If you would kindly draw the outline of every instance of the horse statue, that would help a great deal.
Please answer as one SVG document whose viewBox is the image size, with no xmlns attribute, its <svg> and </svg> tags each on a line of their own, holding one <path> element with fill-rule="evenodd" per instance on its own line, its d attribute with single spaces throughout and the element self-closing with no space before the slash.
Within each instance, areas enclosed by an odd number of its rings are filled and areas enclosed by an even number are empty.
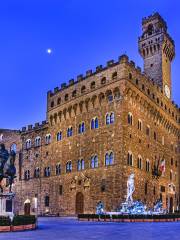
<svg viewBox="0 0 180 240">
<path fill-rule="evenodd" d="M 13 191 L 12 190 L 12 185 L 14 181 L 15 175 L 16 174 L 15 161 L 16 153 L 14 151 L 10 151 L 10 153 L 5 149 L 5 145 L 4 144 L 0 144 L 0 193 L 3 193 L 2 181 L 5 177 L 7 180 L 7 185 L 5 186 L 9 186 L 9 192 Z"/>
</svg>

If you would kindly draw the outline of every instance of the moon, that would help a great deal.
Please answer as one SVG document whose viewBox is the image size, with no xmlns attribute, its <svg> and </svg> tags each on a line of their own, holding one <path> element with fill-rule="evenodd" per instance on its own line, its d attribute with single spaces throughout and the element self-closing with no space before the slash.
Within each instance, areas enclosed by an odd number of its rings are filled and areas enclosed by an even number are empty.
<svg viewBox="0 0 180 240">
<path fill-rule="evenodd" d="M 48 55 L 52 54 L 52 50 L 53 49 L 50 48 L 46 49 L 47 54 L 50 54 Z"/>
</svg>

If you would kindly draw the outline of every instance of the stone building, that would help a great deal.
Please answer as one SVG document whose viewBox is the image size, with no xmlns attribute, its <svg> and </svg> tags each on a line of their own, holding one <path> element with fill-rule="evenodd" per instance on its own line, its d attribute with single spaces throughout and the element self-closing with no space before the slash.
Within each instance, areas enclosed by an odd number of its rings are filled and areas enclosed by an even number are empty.
<svg viewBox="0 0 180 240">
<path fill-rule="evenodd" d="M 180 111 L 178 107 L 172 100 L 171 71 L 171 63 L 175 55 L 175 47 L 174 42 L 167 32 L 167 24 L 158 13 L 157 13 L 142 20 L 143 31 L 138 41 L 139 45 L 139 52 L 144 60 L 144 72 L 124 55 L 119 57 L 118 61 L 108 61 L 106 66 L 97 66 L 96 71 L 88 70 L 85 76 L 79 75 L 76 80 L 71 79 L 67 86 L 64 82 L 60 88 L 56 87 L 53 92 L 47 92 L 47 113 L 46 120 L 41 124 L 29 125 L 28 128 L 24 127 L 18 136 L 18 141 L 21 146 L 21 161 L 17 161 L 19 174 L 15 186 L 19 212 L 27 211 L 52 214 L 67 215 L 79 213 L 94 213 L 97 202 L 101 200 L 105 206 L 106 211 L 116 210 L 125 199 L 127 179 L 131 173 L 135 173 L 135 191 L 133 195 L 134 200 L 140 199 L 150 207 L 160 198 L 163 202 L 164 207 L 171 211 L 177 210 L 179 206 L 179 134 Z M 35 205 L 37 201 L 37 210 Z"/>
</svg>

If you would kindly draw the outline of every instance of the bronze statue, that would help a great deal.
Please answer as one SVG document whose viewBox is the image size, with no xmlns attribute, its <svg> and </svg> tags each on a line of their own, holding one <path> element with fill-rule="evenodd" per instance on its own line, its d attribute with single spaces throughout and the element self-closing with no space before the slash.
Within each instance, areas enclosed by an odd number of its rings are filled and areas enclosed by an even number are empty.
<svg viewBox="0 0 180 240">
<path fill-rule="evenodd" d="M 5 145 L 4 144 L 0 144 L 0 193 L 3 193 L 3 188 L 1 184 L 3 179 L 6 178 L 8 183 L 7 186 L 9 186 L 9 192 L 11 192 L 12 188 L 12 184 L 13 184 L 16 172 L 15 163 L 14 165 L 15 161 L 16 153 L 14 151 L 10 151 L 10 153 L 5 149 Z"/>
</svg>

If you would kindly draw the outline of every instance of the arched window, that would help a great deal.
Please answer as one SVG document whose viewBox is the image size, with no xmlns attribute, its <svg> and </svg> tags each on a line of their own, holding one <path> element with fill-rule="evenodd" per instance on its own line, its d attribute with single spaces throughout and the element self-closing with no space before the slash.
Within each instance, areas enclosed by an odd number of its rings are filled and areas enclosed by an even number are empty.
<svg viewBox="0 0 180 240">
<path fill-rule="evenodd" d="M 106 115 L 106 125 L 109 125 L 110 123 L 110 114 L 108 112 Z"/>
<path fill-rule="evenodd" d="M 50 144 L 51 142 L 51 134 L 46 134 L 45 138 L 45 142 L 46 144 Z"/>
<path fill-rule="evenodd" d="M 81 88 L 81 93 L 85 93 L 86 89 L 85 85 L 84 87 L 83 85 Z"/>
<path fill-rule="evenodd" d="M 85 166 L 84 159 L 80 159 L 79 161 L 78 159 L 77 166 L 77 170 L 79 171 L 84 170 Z"/>
<path fill-rule="evenodd" d="M 72 172 L 72 162 L 70 161 L 69 160 L 66 164 L 66 173 Z"/>
<path fill-rule="evenodd" d="M 140 156 L 138 156 L 137 167 L 140 169 L 142 169 L 142 157 Z"/>
<path fill-rule="evenodd" d="M 77 91 L 75 89 L 72 93 L 72 97 L 76 97 L 77 93 Z"/>
<path fill-rule="evenodd" d="M 128 113 L 128 124 L 131 125 L 133 124 L 133 118 L 132 113 Z"/>
<path fill-rule="evenodd" d="M 112 75 L 112 79 L 115 80 L 117 79 L 117 72 L 114 72 Z"/>
<path fill-rule="evenodd" d="M 98 166 L 98 159 L 97 155 L 95 155 L 91 157 L 91 168 L 97 168 Z"/>
<path fill-rule="evenodd" d="M 51 108 L 55 107 L 54 106 L 54 101 L 52 101 L 51 104 Z"/>
<path fill-rule="evenodd" d="M 58 106 L 61 102 L 61 98 L 58 98 L 57 103 Z"/>
<path fill-rule="evenodd" d="M 91 129 L 97 129 L 99 126 L 98 118 L 96 117 L 94 117 L 91 121 Z"/>
<path fill-rule="evenodd" d="M 62 131 L 61 131 L 57 133 L 57 141 L 61 141 L 62 139 Z"/>
<path fill-rule="evenodd" d="M 31 171 L 27 170 L 24 172 L 24 180 L 28 181 L 30 178 L 30 172 Z"/>
<path fill-rule="evenodd" d="M 95 122 L 94 117 L 91 121 L 91 129 L 94 129 L 95 127 Z"/>
<path fill-rule="evenodd" d="M 95 129 L 99 128 L 99 124 L 97 116 L 95 119 Z"/>
<path fill-rule="evenodd" d="M 109 103 L 113 102 L 113 96 L 112 92 L 109 92 L 107 95 L 107 99 Z"/>
<path fill-rule="evenodd" d="M 45 167 L 44 170 L 44 177 L 50 177 L 51 173 L 51 171 L 50 167 Z"/>
<path fill-rule="evenodd" d="M 35 138 L 35 147 L 39 147 L 41 144 L 41 136 L 40 138 L 39 136 Z"/>
<path fill-rule="evenodd" d="M 71 137 L 73 135 L 73 131 L 72 127 L 69 127 L 67 130 L 67 137 Z"/>
<path fill-rule="evenodd" d="M 149 24 L 148 26 L 147 33 L 148 31 L 148 35 L 152 35 L 152 34 L 154 30 L 154 28 L 152 24 Z"/>
<path fill-rule="evenodd" d="M 106 125 L 109 125 L 114 123 L 114 118 L 115 120 L 114 113 L 115 112 L 110 112 L 112 113 L 107 113 L 106 116 Z"/>
<path fill-rule="evenodd" d="M 110 124 L 113 124 L 114 122 L 114 113 L 112 113 L 114 112 L 110 113 Z"/>
<path fill-rule="evenodd" d="M 104 76 L 101 80 L 101 84 L 104 85 L 106 82 L 106 78 Z"/>
<path fill-rule="evenodd" d="M 127 164 L 130 166 L 133 166 L 133 156 L 131 152 L 128 152 L 127 160 Z"/>
<path fill-rule="evenodd" d="M 35 168 L 34 172 L 34 176 L 35 178 L 39 178 L 40 176 L 40 170 L 38 166 L 37 168 Z"/>
<path fill-rule="evenodd" d="M 149 172 L 150 172 L 150 163 L 148 159 L 146 161 L 146 171 Z"/>
<path fill-rule="evenodd" d="M 131 81 L 132 77 L 132 74 L 130 72 L 129 74 L 129 78 Z"/>
<path fill-rule="evenodd" d="M 67 100 L 68 102 L 69 97 L 67 93 L 64 98 L 66 102 Z"/>
<path fill-rule="evenodd" d="M 107 152 L 105 155 L 105 164 L 106 166 L 111 165 L 113 165 L 114 161 L 114 155 L 112 151 L 111 152 Z"/>
<path fill-rule="evenodd" d="M 95 89 L 95 81 L 94 81 L 92 82 L 91 83 L 91 89 Z"/>
<path fill-rule="evenodd" d="M 31 141 L 32 140 L 28 139 L 26 141 L 26 149 L 32 148 L 31 147 Z"/>
<path fill-rule="evenodd" d="M 57 164 L 56 167 L 55 172 L 56 170 L 56 175 L 60 175 L 61 173 L 61 164 Z"/>
<path fill-rule="evenodd" d="M 114 156 L 113 152 L 110 152 L 109 157 L 109 165 L 112 165 L 114 162 Z"/>
<path fill-rule="evenodd" d="M 83 122 L 79 124 L 78 133 L 81 134 L 85 132 L 85 123 Z"/>
</svg>

